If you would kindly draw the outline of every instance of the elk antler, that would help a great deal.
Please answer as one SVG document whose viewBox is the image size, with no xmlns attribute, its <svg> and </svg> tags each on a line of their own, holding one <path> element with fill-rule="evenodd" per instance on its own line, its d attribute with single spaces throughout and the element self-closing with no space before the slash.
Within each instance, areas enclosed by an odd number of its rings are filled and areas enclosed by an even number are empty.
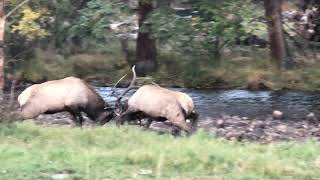
<svg viewBox="0 0 320 180">
<path fill-rule="evenodd" d="M 115 89 L 120 82 L 128 75 L 126 74 L 120 78 L 112 88 L 111 91 L 112 91 L 111 95 L 116 95 L 114 96 L 118 97 L 118 95 L 115 90 Z"/>
<path fill-rule="evenodd" d="M 121 115 L 119 114 L 123 111 L 124 107 L 124 106 L 125 105 L 121 104 L 121 100 L 127 92 L 128 92 L 132 89 L 134 88 L 135 80 L 136 82 L 136 77 L 135 66 L 132 67 L 133 77 L 128 87 L 122 92 L 120 96 L 116 95 L 117 97 L 116 103 L 115 105 L 116 109 L 120 110 L 120 112 L 116 110 L 115 112 L 117 115 Z M 120 83 L 120 80 L 119 81 Z"/>
<path fill-rule="evenodd" d="M 134 88 L 135 80 L 136 82 L 136 77 L 135 66 L 132 67 L 133 77 L 129 85 L 122 93 L 118 98 L 117 101 L 120 101 L 124 96 L 124 95 L 132 89 Z"/>
</svg>

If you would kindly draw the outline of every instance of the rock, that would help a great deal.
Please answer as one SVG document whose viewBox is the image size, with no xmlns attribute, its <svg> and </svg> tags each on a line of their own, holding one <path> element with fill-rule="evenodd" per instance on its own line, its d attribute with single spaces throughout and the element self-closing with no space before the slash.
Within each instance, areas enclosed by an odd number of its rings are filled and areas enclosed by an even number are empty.
<svg viewBox="0 0 320 180">
<path fill-rule="evenodd" d="M 51 175 L 51 178 L 57 180 L 67 179 L 69 176 L 69 174 L 65 174 L 63 173 L 61 174 L 55 174 Z"/>
<path fill-rule="evenodd" d="M 314 113 L 312 112 L 311 112 L 306 116 L 306 120 L 309 122 L 313 123 L 317 123 L 318 121 L 318 120 Z"/>
<path fill-rule="evenodd" d="M 247 121 L 242 120 L 236 123 L 237 128 L 238 127 L 248 127 L 249 126 L 249 122 Z"/>
<path fill-rule="evenodd" d="M 278 125 L 276 128 L 277 130 L 283 132 L 287 132 L 287 126 L 285 125 Z"/>
<path fill-rule="evenodd" d="M 219 128 L 223 128 L 225 123 L 225 121 L 221 119 L 219 119 L 216 124 L 217 124 L 218 129 Z"/>
<path fill-rule="evenodd" d="M 247 127 L 247 132 L 253 132 L 254 130 L 254 128 L 253 127 L 249 127 L 248 129 Z"/>
<path fill-rule="evenodd" d="M 230 139 L 237 136 L 237 134 L 233 132 L 230 132 L 226 133 L 225 137 L 228 139 Z"/>
<path fill-rule="evenodd" d="M 262 138 L 262 137 L 264 134 L 264 130 L 260 128 L 256 128 L 256 130 L 255 128 L 253 132 L 252 132 L 254 136 L 259 137 L 257 138 Z"/>
<path fill-rule="evenodd" d="M 274 140 L 273 136 L 267 136 L 266 138 L 266 142 L 269 143 L 270 143 Z"/>
<path fill-rule="evenodd" d="M 266 124 L 262 121 L 255 121 L 257 122 L 252 122 L 251 127 L 255 128 L 259 128 L 262 129 L 266 128 Z"/>
<path fill-rule="evenodd" d="M 240 121 L 242 119 L 238 116 L 232 116 L 231 118 L 234 120 Z"/>
<path fill-rule="evenodd" d="M 145 175 L 152 174 L 152 170 L 148 169 L 141 169 L 139 173 L 139 175 Z"/>
<path fill-rule="evenodd" d="M 225 128 L 224 129 L 230 132 L 235 130 L 235 128 L 230 126 Z"/>
<path fill-rule="evenodd" d="M 219 130 L 215 127 L 212 127 L 207 129 L 210 130 L 208 131 L 215 132 L 215 133 Z"/>
<path fill-rule="evenodd" d="M 272 114 L 274 119 L 282 119 L 283 117 L 283 112 L 276 110 L 272 112 L 274 113 Z"/>
<path fill-rule="evenodd" d="M 313 136 L 320 137 L 320 129 L 318 128 L 313 128 L 312 130 L 311 128 L 311 133 Z"/>
<path fill-rule="evenodd" d="M 231 137 L 230 140 L 235 142 L 236 141 L 239 139 L 236 137 Z"/>
<path fill-rule="evenodd" d="M 221 114 L 222 119 L 231 119 L 231 116 L 223 114 L 222 116 Z"/>
</svg>

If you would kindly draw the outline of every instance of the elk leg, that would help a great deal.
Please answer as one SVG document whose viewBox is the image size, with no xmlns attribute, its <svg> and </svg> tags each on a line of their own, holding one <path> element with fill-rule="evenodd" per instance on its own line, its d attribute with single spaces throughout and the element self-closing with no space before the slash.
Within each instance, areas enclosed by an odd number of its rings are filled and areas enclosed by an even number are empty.
<svg viewBox="0 0 320 180">
<path fill-rule="evenodd" d="M 104 112 L 96 121 L 101 125 L 103 125 L 109 122 L 114 116 L 112 113 L 108 112 Z"/>
<path fill-rule="evenodd" d="M 192 112 L 187 118 L 188 120 L 189 118 L 191 122 L 190 122 L 192 126 L 193 129 L 195 130 L 197 127 L 198 123 L 198 119 L 199 115 L 195 112 Z"/>
<path fill-rule="evenodd" d="M 81 128 L 83 124 L 83 118 L 81 112 L 77 111 L 78 121 Z"/>
<path fill-rule="evenodd" d="M 75 113 L 72 111 L 70 110 L 68 111 L 72 117 L 73 122 L 76 123 L 77 121 L 77 117 Z"/>
<path fill-rule="evenodd" d="M 82 127 L 83 119 L 83 118 L 80 111 L 75 110 L 71 109 L 69 109 L 68 112 L 72 115 L 73 119 L 73 120 L 76 124 L 78 126 Z"/>
<path fill-rule="evenodd" d="M 147 122 L 144 126 L 145 129 L 148 129 L 150 126 L 153 120 L 150 118 L 149 119 L 148 117 Z"/>
<path fill-rule="evenodd" d="M 130 111 L 126 111 L 119 116 L 118 117 L 116 120 L 116 124 L 119 128 L 120 125 L 123 125 L 126 120 L 128 120 L 129 113 L 132 113 Z"/>
<path fill-rule="evenodd" d="M 141 127 L 141 120 L 140 113 L 138 112 L 134 112 L 136 113 L 129 113 L 127 116 L 127 120 L 129 120 L 129 122 L 133 121 L 131 122 L 133 123 L 129 123 L 135 125 L 139 124 Z"/>
<path fill-rule="evenodd" d="M 173 125 L 173 130 L 172 128 L 171 134 L 174 136 L 180 136 L 181 134 L 181 128 L 175 125 Z"/>
<path fill-rule="evenodd" d="M 186 122 L 184 117 L 182 116 L 178 116 L 174 119 L 168 119 L 173 125 L 181 129 L 182 130 L 184 130 L 187 134 L 191 134 L 192 132 L 192 127 Z"/>
</svg>

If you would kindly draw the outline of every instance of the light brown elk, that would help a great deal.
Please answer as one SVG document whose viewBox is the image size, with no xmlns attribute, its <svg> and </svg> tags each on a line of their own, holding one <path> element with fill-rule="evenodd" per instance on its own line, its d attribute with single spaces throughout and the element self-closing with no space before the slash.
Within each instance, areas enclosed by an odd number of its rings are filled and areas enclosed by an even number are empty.
<svg viewBox="0 0 320 180">
<path fill-rule="evenodd" d="M 70 113 L 73 117 L 73 119 L 78 125 L 82 126 L 83 118 L 80 112 L 85 112 L 91 120 L 103 124 L 107 122 L 113 118 L 114 114 L 113 110 L 101 97 L 91 86 L 84 81 L 78 78 L 74 77 L 67 77 L 67 78 L 45 82 L 41 84 L 36 84 L 31 86 L 26 89 L 19 95 L 18 100 L 19 104 L 21 108 L 21 112 L 22 118 L 27 119 L 34 118 L 42 114 L 51 114 L 59 112 L 66 111 Z"/>
<path fill-rule="evenodd" d="M 191 97 L 184 93 L 171 90 L 161 87 L 157 85 L 144 85 L 137 90 L 128 100 L 127 104 L 124 106 L 124 110 L 117 119 L 117 125 L 121 125 L 127 120 L 129 120 L 137 116 L 137 114 L 149 118 L 147 125 L 148 128 L 153 120 L 162 121 L 167 120 L 174 125 L 190 134 L 194 130 L 197 117 L 197 115 L 194 110 L 194 106 Z M 130 86 L 133 86 L 136 76 L 135 72 L 133 67 L 133 79 L 129 87 L 122 94 L 118 99 L 118 103 L 120 103 L 121 98 L 131 89 Z M 191 123 L 187 123 L 186 120 L 187 118 L 191 118 Z"/>
</svg>

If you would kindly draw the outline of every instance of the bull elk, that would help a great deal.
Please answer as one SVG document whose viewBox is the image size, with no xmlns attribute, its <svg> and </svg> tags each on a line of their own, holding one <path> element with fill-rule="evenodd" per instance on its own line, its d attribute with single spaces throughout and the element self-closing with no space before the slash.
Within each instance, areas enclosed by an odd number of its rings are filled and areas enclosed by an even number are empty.
<svg viewBox="0 0 320 180">
<path fill-rule="evenodd" d="M 198 117 L 194 110 L 194 105 L 192 100 L 190 96 L 184 93 L 175 91 L 160 87 L 159 85 L 151 84 L 149 85 L 145 85 L 139 88 L 128 100 L 123 111 L 117 118 L 117 126 L 121 125 L 127 120 L 129 120 L 137 116 L 137 114 L 142 115 L 148 118 L 148 121 L 145 127 L 149 127 L 153 120 L 162 121 L 167 120 L 175 126 L 189 133 L 193 131 Z M 120 102 L 122 97 L 131 89 L 132 89 L 136 78 L 136 74 L 133 67 L 133 78 L 129 86 L 121 95 L 117 100 L 117 104 L 121 104 Z M 191 124 L 185 121 L 190 118 L 191 120 Z"/>
<path fill-rule="evenodd" d="M 113 110 L 91 86 L 84 81 L 78 78 L 74 77 L 67 77 L 67 78 L 45 82 L 41 84 L 36 84 L 29 87 L 22 92 L 18 97 L 18 101 L 21 108 L 21 112 L 22 118 L 27 119 L 34 118 L 42 114 L 51 114 L 66 111 L 72 115 L 74 122 L 82 127 L 83 119 L 81 112 L 85 112 L 91 120 L 103 124 L 107 122 L 115 116 Z"/>
</svg>

